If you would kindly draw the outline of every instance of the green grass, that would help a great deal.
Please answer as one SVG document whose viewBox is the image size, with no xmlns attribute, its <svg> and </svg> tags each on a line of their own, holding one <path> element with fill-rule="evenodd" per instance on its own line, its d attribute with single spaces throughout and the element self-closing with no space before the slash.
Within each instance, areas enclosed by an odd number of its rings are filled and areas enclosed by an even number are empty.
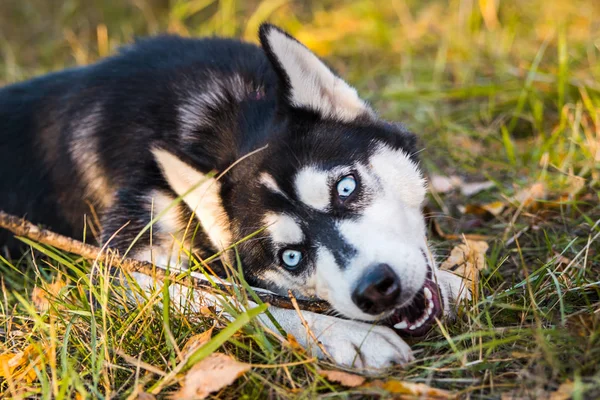
<svg viewBox="0 0 600 400">
<path fill-rule="evenodd" d="M 413 344 L 418 359 L 406 367 L 394 369 L 382 377 L 421 382 L 471 398 L 538 398 L 571 381 L 574 399 L 600 398 L 600 111 L 600 3 L 593 1 L 494 1 L 490 0 L 309 2 L 180 0 L 60 2 L 7 0 L 0 14 L 0 83 L 9 83 L 68 66 L 92 62 L 136 36 L 168 31 L 195 36 L 214 33 L 254 40 L 257 23 L 266 18 L 285 27 L 322 55 L 368 98 L 385 118 L 402 121 L 423 138 L 423 164 L 430 173 L 460 175 L 469 180 L 491 179 L 497 186 L 469 199 L 454 193 L 429 198 L 428 207 L 446 233 L 479 234 L 489 236 L 488 269 L 482 273 L 478 301 L 463 307 L 460 320 L 430 333 L 426 339 Z M 87 276 L 89 263 L 47 248 L 44 255 L 28 253 L 14 260 L 1 260 L 3 286 L 0 316 L 3 337 L 2 352 L 17 352 L 31 344 L 43 354 L 30 379 L 0 382 L 0 388 L 6 396 L 125 398 L 139 387 L 149 391 L 162 377 L 155 371 L 170 372 L 181 362 L 176 353 L 190 337 L 211 327 L 214 319 L 172 306 L 162 309 L 159 297 L 128 299 L 123 289 L 102 277 L 92 286 Z M 212 347 L 259 366 L 216 395 L 221 398 L 288 398 L 390 396 L 378 389 L 345 389 L 319 378 L 316 369 L 331 367 L 281 343 L 246 316 L 239 314 L 241 330 L 220 319 Z M 546 187 L 546 200 L 524 209 L 513 203 L 498 217 L 462 214 L 461 206 L 508 200 L 517 192 L 538 182 Z M 59 274 L 70 279 L 47 312 L 38 312 L 31 302 L 33 286 L 45 287 Z M 434 237 L 436 251 L 442 259 L 457 242 Z M 146 364 L 126 362 L 124 353 Z M 163 388 L 160 397 L 176 389 L 176 385 Z M 89 303 L 90 292 L 97 301 Z"/>
</svg>

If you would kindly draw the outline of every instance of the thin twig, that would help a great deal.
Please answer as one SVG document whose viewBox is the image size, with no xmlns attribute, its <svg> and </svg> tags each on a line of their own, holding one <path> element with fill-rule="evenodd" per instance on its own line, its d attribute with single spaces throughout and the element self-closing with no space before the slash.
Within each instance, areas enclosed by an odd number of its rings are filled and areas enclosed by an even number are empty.
<svg viewBox="0 0 600 400">
<path fill-rule="evenodd" d="M 102 249 L 39 227 L 26 220 L 4 212 L 0 210 L 0 227 L 9 230 L 17 236 L 25 237 L 45 245 L 51 246 L 66 252 L 76 254 L 86 259 L 120 268 L 128 273 L 139 272 L 163 280 L 168 277 L 178 283 L 196 289 L 215 289 L 215 285 L 219 289 L 226 291 L 231 289 L 231 285 L 216 283 L 212 284 L 201 280 L 194 276 L 190 276 L 192 282 L 180 282 L 181 271 L 177 272 L 168 272 L 164 269 L 151 263 L 128 258 L 120 257 L 113 249 Z M 264 302 L 280 308 L 291 309 L 296 308 L 290 298 L 262 290 L 257 290 L 256 294 Z M 327 311 L 331 306 L 323 300 L 294 300 L 300 309 L 320 313 Z"/>
<path fill-rule="evenodd" d="M 321 342 L 317 338 L 314 333 L 310 328 L 308 324 L 300 310 L 297 299 L 296 299 L 291 290 L 288 290 L 288 295 L 301 321 L 301 322 L 305 329 L 307 333 L 315 342 L 321 351 L 330 361 L 334 360 L 330 354 L 327 351 Z"/>
</svg>

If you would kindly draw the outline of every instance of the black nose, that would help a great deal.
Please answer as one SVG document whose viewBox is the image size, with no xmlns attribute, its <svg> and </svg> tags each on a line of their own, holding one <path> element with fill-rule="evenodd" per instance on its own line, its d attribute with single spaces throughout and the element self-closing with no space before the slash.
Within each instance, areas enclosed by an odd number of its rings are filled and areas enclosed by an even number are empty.
<svg viewBox="0 0 600 400">
<path fill-rule="evenodd" d="M 388 264 L 380 264 L 375 266 L 361 278 L 352 295 L 352 300 L 363 312 L 374 315 L 393 308 L 397 303 L 401 291 L 399 278 L 394 272 Z"/>
</svg>

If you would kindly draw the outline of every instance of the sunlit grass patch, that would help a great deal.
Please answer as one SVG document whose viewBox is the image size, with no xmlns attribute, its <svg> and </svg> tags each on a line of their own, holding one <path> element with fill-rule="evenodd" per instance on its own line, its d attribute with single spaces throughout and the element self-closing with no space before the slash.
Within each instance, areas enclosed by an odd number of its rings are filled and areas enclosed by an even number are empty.
<svg viewBox="0 0 600 400">
<path fill-rule="evenodd" d="M 599 3 L 592 1 L 409 1 L 297 2 L 275 1 L 202 1 L 62 2 L 60 7 L 38 0 L 31 2 L 8 1 L 0 15 L 0 83 L 9 83 L 63 67 L 90 63 L 131 41 L 134 36 L 167 31 L 190 36 L 217 34 L 255 39 L 256 26 L 263 18 L 281 24 L 330 62 L 388 119 L 402 121 L 423 139 L 422 163 L 431 174 L 458 175 L 466 181 L 493 181 L 495 186 L 470 197 L 455 191 L 430 197 L 428 207 L 442 231 L 458 239 L 442 238 L 431 232 L 439 258 L 443 260 L 462 235 L 484 235 L 490 246 L 475 301 L 463 307 L 457 321 L 444 323 L 424 340 L 413 342 L 418 361 L 394 370 L 379 378 L 417 382 L 472 398 L 542 398 L 560 389 L 577 398 L 600 398 L 600 122 Z M 215 349 L 255 367 L 216 395 L 223 398 L 294 397 L 388 395 L 382 385 L 347 389 L 318 375 L 318 368 L 333 368 L 296 347 L 291 339 L 281 340 L 252 320 L 228 331 L 232 321 L 208 309 L 200 311 L 174 305 L 158 286 L 156 292 L 132 294 L 100 272 L 96 281 L 90 281 L 91 262 L 34 244 L 38 251 L 0 260 L 2 275 L 0 389 L 6 396 L 57 398 L 125 398 L 154 390 L 162 397 L 179 389 L 176 379 L 160 385 L 184 360 L 181 353 L 189 338 L 216 325 L 213 338 L 226 331 Z M 533 187 L 541 188 L 530 202 L 517 201 L 520 193 Z M 503 205 L 498 213 L 468 212 L 493 203 Z M 244 305 L 247 295 L 237 292 L 232 295 Z M 242 309 L 233 312 L 234 319 L 244 314 Z"/>
</svg>

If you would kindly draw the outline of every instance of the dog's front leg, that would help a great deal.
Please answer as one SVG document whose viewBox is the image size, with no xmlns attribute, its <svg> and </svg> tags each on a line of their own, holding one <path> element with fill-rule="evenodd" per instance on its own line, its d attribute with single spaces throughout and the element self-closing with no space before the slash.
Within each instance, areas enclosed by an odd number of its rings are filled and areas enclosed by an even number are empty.
<svg viewBox="0 0 600 400">
<path fill-rule="evenodd" d="M 458 305 L 464 300 L 468 300 L 471 299 L 471 294 L 469 289 L 465 283 L 465 280 L 459 276 L 447 271 L 438 269 L 436 272 L 436 279 L 442 295 L 444 307 L 444 315 L 450 318 L 455 318 Z"/>
<path fill-rule="evenodd" d="M 388 367 L 394 364 L 405 364 L 413 359 L 412 350 L 391 328 L 305 311 L 300 311 L 312 335 L 308 332 L 299 315 L 295 310 L 284 309 L 270 306 L 269 310 L 274 318 L 286 332 L 292 334 L 300 344 L 321 359 L 330 356 L 335 363 L 347 367 L 354 367 L 367 370 L 375 370 Z M 171 299 L 171 304 L 181 307 L 190 307 L 198 312 L 202 306 L 215 306 L 221 313 L 225 308 L 224 303 L 232 300 L 207 291 L 193 290 L 179 284 L 171 284 L 169 288 Z M 133 272 L 132 276 L 143 291 L 150 293 L 154 290 L 160 290 L 162 283 L 155 280 L 147 275 Z M 261 323 L 276 333 L 277 329 L 268 316 L 263 314 L 258 317 Z M 313 334 L 327 353 L 325 355 L 313 338 Z M 252 308 L 258 305 L 250 301 L 247 307 Z M 224 313 L 225 318 L 234 319 L 231 315 Z"/>
<path fill-rule="evenodd" d="M 395 364 L 404 364 L 413 360 L 412 350 L 391 328 L 357 321 L 348 320 L 326 315 L 301 310 L 302 316 L 312 333 L 312 336 L 303 324 L 297 311 L 272 307 L 269 310 L 284 330 L 294 336 L 299 343 L 321 358 L 331 357 L 333 362 L 346 367 L 354 367 L 367 370 L 375 370 L 388 367 Z M 262 323 L 271 329 L 276 329 L 266 315 L 260 317 Z M 324 354 L 320 347 L 313 338 L 313 334 L 323 348 L 329 354 Z"/>
</svg>

